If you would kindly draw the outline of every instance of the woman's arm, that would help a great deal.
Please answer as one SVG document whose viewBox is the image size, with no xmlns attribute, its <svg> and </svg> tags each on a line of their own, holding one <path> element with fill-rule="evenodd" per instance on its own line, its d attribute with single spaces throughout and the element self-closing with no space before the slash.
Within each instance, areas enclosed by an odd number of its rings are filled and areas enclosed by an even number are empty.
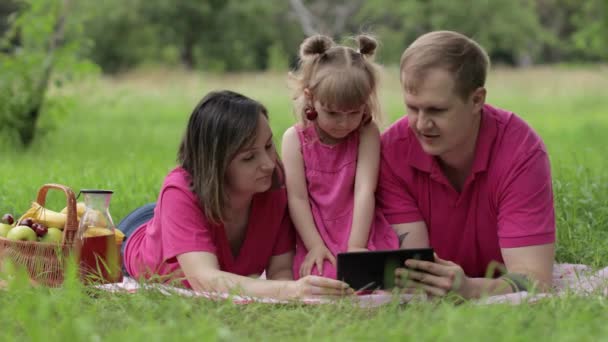
<svg viewBox="0 0 608 342">
<path fill-rule="evenodd" d="M 324 245 L 323 241 L 317 231 L 312 214 L 307 192 L 303 158 L 301 152 L 300 142 L 298 138 L 296 129 L 292 126 L 283 134 L 282 149 L 282 159 L 284 164 L 289 212 L 296 230 L 309 251 L 320 244 Z"/>
<path fill-rule="evenodd" d="M 217 258 L 214 254 L 206 252 L 189 252 L 176 256 L 180 266 L 192 288 L 197 291 L 228 293 L 236 291 L 238 294 L 257 297 L 268 297 L 285 300 L 295 299 L 310 296 L 338 296 L 352 294 L 352 290 L 343 282 L 327 278 L 312 276 L 305 277 L 297 281 L 279 280 L 267 280 L 242 276 L 220 270 Z"/>
<path fill-rule="evenodd" d="M 378 127 L 373 121 L 361 128 L 355 180 L 353 217 L 350 236 L 348 243 L 348 250 L 354 250 L 367 248 L 368 239 L 375 208 L 375 193 L 378 177 L 380 157 L 380 135 Z"/>
</svg>

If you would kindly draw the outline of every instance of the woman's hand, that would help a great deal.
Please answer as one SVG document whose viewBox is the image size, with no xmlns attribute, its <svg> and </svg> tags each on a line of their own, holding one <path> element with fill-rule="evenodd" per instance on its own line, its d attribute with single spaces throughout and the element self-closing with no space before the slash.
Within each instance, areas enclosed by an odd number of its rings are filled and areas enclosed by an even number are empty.
<svg viewBox="0 0 608 342">
<path fill-rule="evenodd" d="M 355 291 L 344 282 L 325 277 L 309 275 L 291 283 L 290 292 L 290 297 L 297 299 L 308 297 L 335 297 L 348 295 L 352 295 Z"/>
<path fill-rule="evenodd" d="M 313 267 L 316 265 L 319 274 L 323 274 L 323 263 L 326 258 L 330 262 L 336 267 L 336 260 L 334 256 L 324 244 L 320 244 L 310 249 L 303 262 L 300 268 L 300 278 L 310 275 Z"/>
<path fill-rule="evenodd" d="M 416 292 L 422 290 L 427 294 L 431 296 L 441 297 L 451 292 L 459 295 L 465 298 L 469 298 L 472 291 L 472 283 L 471 278 L 467 277 L 461 267 L 453 262 L 441 259 L 435 253 L 435 262 L 424 261 L 412 259 L 406 260 L 405 265 L 408 268 L 399 268 L 395 270 L 395 283 L 407 292 Z"/>
</svg>

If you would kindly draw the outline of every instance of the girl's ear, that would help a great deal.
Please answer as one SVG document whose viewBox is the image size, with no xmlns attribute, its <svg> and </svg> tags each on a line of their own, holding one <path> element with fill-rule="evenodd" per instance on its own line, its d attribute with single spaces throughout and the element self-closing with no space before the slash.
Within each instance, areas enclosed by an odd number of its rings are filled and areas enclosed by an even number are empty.
<svg viewBox="0 0 608 342">
<path fill-rule="evenodd" d="M 309 88 L 304 88 L 304 91 L 303 92 L 306 99 L 310 101 L 312 100 L 312 93 Z"/>
</svg>

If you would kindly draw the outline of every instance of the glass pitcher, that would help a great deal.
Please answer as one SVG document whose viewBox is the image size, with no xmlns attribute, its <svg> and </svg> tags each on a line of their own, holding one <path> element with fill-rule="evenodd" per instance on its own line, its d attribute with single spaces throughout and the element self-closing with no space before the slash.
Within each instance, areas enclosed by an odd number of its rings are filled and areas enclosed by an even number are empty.
<svg viewBox="0 0 608 342">
<path fill-rule="evenodd" d="M 120 250 L 117 245 L 115 237 L 115 227 L 109 211 L 109 205 L 113 191 L 109 190 L 103 190 L 87 189 L 79 192 L 84 196 L 85 210 L 80 220 L 76 237 L 77 253 L 79 260 L 81 277 L 85 282 L 106 283 L 120 282 L 122 278 Z"/>
</svg>

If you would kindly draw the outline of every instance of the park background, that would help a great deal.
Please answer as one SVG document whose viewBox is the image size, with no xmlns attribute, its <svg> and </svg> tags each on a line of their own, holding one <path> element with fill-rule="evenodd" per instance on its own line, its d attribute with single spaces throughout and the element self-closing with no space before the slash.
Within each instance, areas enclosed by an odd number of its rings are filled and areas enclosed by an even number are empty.
<svg viewBox="0 0 608 342">
<path fill-rule="evenodd" d="M 488 50 L 493 63 L 488 82 L 488 102 L 519 114 L 542 136 L 550 153 L 557 219 L 557 261 L 602 267 L 608 265 L 608 90 L 608 2 L 604 0 L 472 0 L 468 1 L 412 0 L 329 1 L 271 0 L 103 0 L 0 0 L 0 213 L 22 214 L 30 205 L 42 183 L 68 184 L 72 189 L 99 188 L 114 190 L 110 210 L 116 224 L 133 208 L 155 200 L 166 173 L 175 166 L 177 147 L 192 108 L 210 90 L 231 89 L 257 99 L 268 107 L 277 144 L 284 130 L 295 122 L 286 73 L 296 65 L 298 46 L 306 36 L 319 31 L 333 37 L 336 41 L 351 44 L 350 37 L 362 32 L 375 34 L 380 42 L 376 59 L 383 67 L 380 100 L 389 125 L 405 113 L 398 79 L 398 60 L 404 48 L 422 33 L 439 29 L 457 30 L 473 38 Z M 0 340 L 74 340 L 142 339 L 248 340 L 289 338 L 296 340 L 372 339 L 425 340 L 464 338 L 508 340 L 550 339 L 563 340 L 597 340 L 608 335 L 605 323 L 608 301 L 602 296 L 579 297 L 572 295 L 523 306 L 459 304 L 447 300 L 404 305 L 394 304 L 374 310 L 356 308 L 346 301 L 334 306 L 301 306 L 237 305 L 148 293 L 118 295 L 96 292 L 71 282 L 61 289 L 40 289 L 18 283 L 0 294 Z M 48 206 L 58 211 L 66 204 L 60 193 L 50 193 Z"/>
</svg>

